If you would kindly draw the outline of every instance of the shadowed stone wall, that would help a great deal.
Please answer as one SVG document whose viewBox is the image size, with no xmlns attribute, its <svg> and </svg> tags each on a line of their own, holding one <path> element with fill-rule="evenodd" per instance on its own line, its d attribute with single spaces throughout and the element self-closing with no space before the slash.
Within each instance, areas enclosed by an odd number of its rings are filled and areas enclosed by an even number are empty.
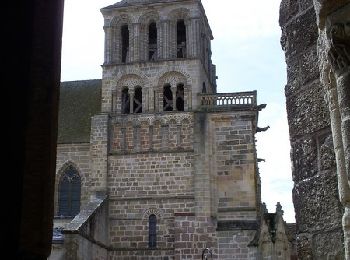
<svg viewBox="0 0 350 260">
<path fill-rule="evenodd" d="M 344 259 L 343 234 L 341 221 L 343 213 L 343 208 L 339 201 L 337 175 L 337 171 L 334 153 L 332 133 L 328 107 L 324 99 L 325 95 L 320 79 L 317 43 L 318 36 L 317 16 L 312 1 L 298 0 L 283 0 L 280 7 L 280 25 L 282 29 L 281 45 L 285 53 L 287 68 L 287 84 L 285 88 L 291 147 L 292 170 L 294 185 L 293 192 L 293 200 L 296 214 L 297 228 L 297 242 L 298 258 L 303 259 L 331 259 Z"/>
</svg>

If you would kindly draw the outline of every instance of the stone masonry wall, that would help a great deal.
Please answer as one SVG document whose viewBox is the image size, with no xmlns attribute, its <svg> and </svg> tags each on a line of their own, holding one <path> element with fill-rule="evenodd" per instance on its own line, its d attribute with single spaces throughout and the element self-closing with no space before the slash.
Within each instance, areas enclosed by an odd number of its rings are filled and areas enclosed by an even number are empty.
<svg viewBox="0 0 350 260">
<path fill-rule="evenodd" d="M 280 23 L 282 30 L 281 44 L 285 53 L 287 68 L 287 83 L 285 90 L 291 147 L 292 172 L 294 184 L 293 193 L 293 200 L 296 214 L 297 228 L 297 242 L 298 258 L 303 259 L 326 259 L 336 257 L 342 260 L 343 250 L 342 244 L 343 236 L 341 226 L 342 208 L 339 201 L 337 186 L 336 170 L 328 109 L 324 100 L 324 95 L 319 78 L 317 47 L 318 30 L 316 22 L 316 17 L 312 0 L 282 0 L 280 14 Z"/>
<path fill-rule="evenodd" d="M 257 216 L 257 203 L 256 162 L 253 117 L 251 114 L 237 112 L 234 116 L 230 113 L 224 114 L 211 114 L 210 118 L 214 129 L 213 144 L 215 159 L 214 167 L 217 180 L 218 212 L 218 220 L 256 220 Z"/>
<path fill-rule="evenodd" d="M 192 113 L 168 113 L 164 114 L 145 114 L 122 116 L 118 116 L 110 122 L 110 151 L 108 161 L 108 182 L 110 202 L 109 206 L 110 228 L 111 258 L 130 257 L 140 257 L 151 256 L 155 257 L 174 256 L 175 229 L 174 213 L 189 214 L 194 214 L 193 171 L 193 144 Z M 150 214 L 155 214 L 157 218 L 157 250 L 148 250 L 149 236 L 148 223 Z"/>
<path fill-rule="evenodd" d="M 248 247 L 249 244 L 253 239 L 256 231 L 252 230 L 232 230 L 230 231 L 220 231 L 217 233 L 218 243 L 219 248 L 218 249 L 218 259 L 223 260 L 239 259 L 240 260 L 253 259 L 257 259 L 257 247 Z"/>
</svg>

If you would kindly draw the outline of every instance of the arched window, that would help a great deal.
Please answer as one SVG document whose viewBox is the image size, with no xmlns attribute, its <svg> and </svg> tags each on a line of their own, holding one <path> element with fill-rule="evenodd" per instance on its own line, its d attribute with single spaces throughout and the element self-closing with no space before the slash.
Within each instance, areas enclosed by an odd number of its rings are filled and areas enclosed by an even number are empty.
<svg viewBox="0 0 350 260">
<path fill-rule="evenodd" d="M 186 56 L 186 27 L 184 21 L 185 20 L 179 20 L 177 23 L 177 58 L 185 58 Z"/>
<path fill-rule="evenodd" d="M 129 44 L 129 32 L 128 25 L 123 25 L 121 28 L 121 43 L 122 59 L 122 63 L 123 63 L 127 62 L 128 58 Z"/>
<path fill-rule="evenodd" d="M 142 113 L 142 89 L 141 87 L 137 87 L 135 88 L 134 101 L 133 108 L 134 113 Z"/>
<path fill-rule="evenodd" d="M 126 87 L 122 90 L 121 101 L 121 113 L 124 114 L 129 114 L 130 112 L 130 96 L 128 90 L 128 88 Z"/>
<path fill-rule="evenodd" d="M 157 220 L 156 215 L 153 214 L 149 216 L 149 248 L 156 248 L 157 240 Z"/>
<path fill-rule="evenodd" d="M 149 37 L 148 42 L 149 50 L 148 48 L 149 56 L 149 60 L 156 60 L 157 56 L 157 29 L 156 24 L 157 23 L 153 22 L 149 24 Z"/>
<path fill-rule="evenodd" d="M 163 111 L 173 111 L 173 97 L 171 89 L 171 86 L 168 84 L 164 86 L 163 93 Z"/>
<path fill-rule="evenodd" d="M 80 202 L 81 184 L 81 180 L 79 175 L 76 169 L 71 166 L 69 166 L 64 172 L 60 180 L 59 185 L 59 199 L 58 203 L 59 205 L 58 216 L 70 216 L 72 217 L 78 214 L 80 210 Z"/>
<path fill-rule="evenodd" d="M 184 111 L 184 85 L 181 83 L 177 85 L 176 98 L 176 107 L 177 111 Z"/>
</svg>

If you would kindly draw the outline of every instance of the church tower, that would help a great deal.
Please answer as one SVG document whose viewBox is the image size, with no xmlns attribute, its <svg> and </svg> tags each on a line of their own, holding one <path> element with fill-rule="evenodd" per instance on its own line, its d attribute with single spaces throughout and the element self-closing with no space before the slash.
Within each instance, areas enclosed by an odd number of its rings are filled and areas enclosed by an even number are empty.
<svg viewBox="0 0 350 260">
<path fill-rule="evenodd" d="M 228 93 L 216 93 L 216 72 L 211 60 L 211 42 L 213 36 L 200 0 L 125 0 L 101 9 L 104 19 L 105 43 L 102 84 L 101 113 L 92 118 L 90 145 L 91 161 L 90 190 L 92 196 L 108 196 L 108 259 L 200 259 L 204 253 L 220 260 L 231 259 L 233 255 L 241 255 L 240 259 L 250 259 L 257 254 L 257 248 L 248 246 L 254 238 L 258 225 L 260 202 L 260 184 L 257 166 L 255 139 L 259 107 L 256 102 L 256 92 Z"/>
</svg>

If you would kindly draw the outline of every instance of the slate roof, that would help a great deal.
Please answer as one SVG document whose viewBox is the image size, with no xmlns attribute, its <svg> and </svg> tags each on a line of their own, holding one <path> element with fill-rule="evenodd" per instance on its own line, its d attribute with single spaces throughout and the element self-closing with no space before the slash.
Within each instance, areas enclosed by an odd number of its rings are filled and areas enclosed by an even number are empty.
<svg viewBox="0 0 350 260">
<path fill-rule="evenodd" d="M 90 141 L 90 137 L 91 117 L 101 111 L 101 95 L 102 79 L 93 79 L 91 80 L 85 80 L 61 82 L 60 91 L 58 125 L 58 144 L 67 143 L 81 143 Z"/>
</svg>

